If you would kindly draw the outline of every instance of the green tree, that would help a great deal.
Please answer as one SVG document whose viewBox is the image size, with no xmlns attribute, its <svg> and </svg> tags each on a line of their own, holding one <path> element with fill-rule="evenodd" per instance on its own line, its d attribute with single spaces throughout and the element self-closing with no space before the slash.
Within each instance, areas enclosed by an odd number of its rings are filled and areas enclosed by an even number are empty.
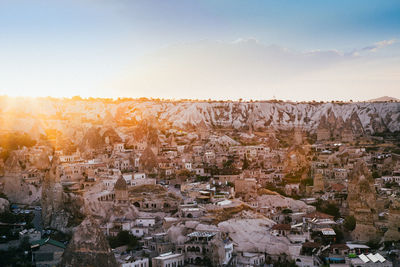
<svg viewBox="0 0 400 267">
<path fill-rule="evenodd" d="M 336 236 L 336 243 L 342 243 L 344 239 L 344 235 L 342 231 L 339 227 L 335 226 L 333 228 L 334 232 L 335 230 Z"/>
<path fill-rule="evenodd" d="M 344 221 L 344 225 L 343 223 L 344 228 L 348 231 L 353 231 L 355 229 L 356 225 L 356 221 L 355 217 L 351 215 L 352 216 L 346 216 L 345 220 Z"/>
<path fill-rule="evenodd" d="M 377 171 L 374 171 L 372 174 L 372 176 L 374 179 L 379 178 L 381 177 Z"/>
<path fill-rule="evenodd" d="M 136 237 L 132 235 L 129 231 L 125 231 L 125 230 L 119 232 L 116 237 L 109 237 L 109 243 L 112 249 L 120 246 L 128 245 L 127 246 L 132 249 L 138 246 L 138 241 Z"/>
</svg>

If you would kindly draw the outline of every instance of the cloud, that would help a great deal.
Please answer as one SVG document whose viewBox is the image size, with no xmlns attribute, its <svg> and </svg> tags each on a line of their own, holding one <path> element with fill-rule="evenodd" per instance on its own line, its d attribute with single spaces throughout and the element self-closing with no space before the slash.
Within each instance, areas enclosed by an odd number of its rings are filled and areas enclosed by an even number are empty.
<svg viewBox="0 0 400 267">
<path fill-rule="evenodd" d="M 297 51 L 276 45 L 266 45 L 254 39 L 240 39 L 233 42 L 204 41 L 193 43 L 170 46 L 144 58 L 137 62 L 122 75 L 110 82 L 110 86 L 117 88 L 118 92 L 123 95 L 145 96 L 169 98 L 207 98 L 230 99 L 245 98 L 268 99 L 274 95 L 279 98 L 296 100 L 311 99 L 325 99 L 350 98 L 355 99 L 374 90 L 393 96 L 398 83 L 396 76 L 399 72 L 400 66 L 399 61 L 378 58 L 378 51 L 373 58 L 366 54 L 357 54 L 336 50 Z M 394 40 L 378 42 L 374 44 L 375 49 L 381 49 L 394 43 Z M 385 85 L 384 92 L 377 81 Z M 389 78 L 386 73 L 394 73 Z M 369 98 L 375 97 L 370 94 Z"/>
<path fill-rule="evenodd" d="M 361 49 L 361 51 L 364 51 L 375 52 L 379 49 L 395 44 L 397 41 L 396 39 L 392 39 L 390 40 L 385 40 L 377 42 L 370 46 L 367 46 Z"/>
</svg>

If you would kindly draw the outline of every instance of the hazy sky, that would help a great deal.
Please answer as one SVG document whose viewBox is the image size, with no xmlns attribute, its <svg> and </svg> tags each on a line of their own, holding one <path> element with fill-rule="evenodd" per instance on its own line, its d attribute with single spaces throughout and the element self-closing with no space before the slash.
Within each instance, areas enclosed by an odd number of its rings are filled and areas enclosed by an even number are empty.
<svg viewBox="0 0 400 267">
<path fill-rule="evenodd" d="M 304 1 L 198 0 L 167 0 L 151 1 L 119 0 L 39 1 L 0 0 L 0 94 L 16 95 L 69 97 L 75 95 L 101 97 L 137 97 L 174 98 L 252 99 L 329 100 L 333 99 L 350 100 L 363 100 L 386 95 L 400 98 L 400 1 L 379 0 L 359 1 L 338 0 L 332 1 L 308 0 Z"/>
</svg>

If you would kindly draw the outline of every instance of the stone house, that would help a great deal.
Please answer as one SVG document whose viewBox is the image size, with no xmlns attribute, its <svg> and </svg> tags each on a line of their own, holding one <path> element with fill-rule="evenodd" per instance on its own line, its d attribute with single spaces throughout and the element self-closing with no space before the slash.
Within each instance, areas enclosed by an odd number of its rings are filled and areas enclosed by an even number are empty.
<svg viewBox="0 0 400 267">
<path fill-rule="evenodd" d="M 289 224 L 276 224 L 271 227 L 271 234 L 277 236 L 288 236 L 291 230 L 291 225 Z"/>
<path fill-rule="evenodd" d="M 256 253 L 246 252 L 242 252 L 238 254 L 235 259 L 235 266 L 241 267 L 250 266 L 264 266 L 265 262 L 265 254 L 263 253 Z"/>
<path fill-rule="evenodd" d="M 144 247 L 159 254 L 161 254 L 169 252 L 173 250 L 174 248 L 174 244 L 170 242 L 167 233 L 163 232 L 165 233 L 160 233 L 154 234 L 150 237 L 146 237 L 143 239 L 144 243 Z"/>
</svg>

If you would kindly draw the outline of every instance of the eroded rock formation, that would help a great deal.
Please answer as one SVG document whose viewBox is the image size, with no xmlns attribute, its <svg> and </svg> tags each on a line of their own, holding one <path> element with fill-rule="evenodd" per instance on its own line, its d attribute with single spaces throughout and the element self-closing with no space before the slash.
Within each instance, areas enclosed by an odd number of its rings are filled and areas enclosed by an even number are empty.
<svg viewBox="0 0 400 267">
<path fill-rule="evenodd" d="M 117 262 L 105 236 L 99 227 L 98 223 L 90 215 L 77 227 L 70 242 L 63 255 L 62 260 L 60 265 L 68 267 L 91 266 L 101 267 L 118 266 Z"/>
<path fill-rule="evenodd" d="M 102 148 L 105 144 L 104 140 L 100 133 L 100 129 L 96 127 L 91 127 L 93 128 L 88 129 L 83 138 L 80 144 L 79 148 L 83 151 L 89 150 L 92 149 L 98 149 Z"/>
<path fill-rule="evenodd" d="M 149 146 L 143 151 L 143 152 L 140 158 L 142 169 L 144 171 L 152 172 L 156 168 L 158 163 L 157 158 L 154 153 Z"/>
<path fill-rule="evenodd" d="M 387 241 L 396 241 L 400 240 L 400 231 L 399 233 L 400 225 L 400 201 L 394 198 L 393 202 L 390 207 L 388 217 L 388 230 L 385 232 L 384 236 L 384 240 Z"/>
<path fill-rule="evenodd" d="M 377 228 L 375 227 L 375 223 L 378 219 L 376 204 L 376 193 L 374 185 L 374 181 L 366 165 L 363 161 L 358 161 L 355 165 L 349 179 L 348 192 L 349 192 L 347 200 L 350 211 L 350 215 L 353 215 L 356 219 L 356 227 L 352 233 L 354 239 L 361 241 L 367 241 L 374 240 L 378 238 Z"/>
<path fill-rule="evenodd" d="M 57 169 L 59 162 L 58 157 L 53 157 L 52 166 L 45 176 L 42 189 L 42 216 L 44 225 L 65 232 L 70 232 L 74 226 L 78 225 L 84 217 L 81 210 L 84 205 L 83 198 L 72 193 L 65 193 L 62 186 L 60 183 L 60 176 Z"/>
</svg>

